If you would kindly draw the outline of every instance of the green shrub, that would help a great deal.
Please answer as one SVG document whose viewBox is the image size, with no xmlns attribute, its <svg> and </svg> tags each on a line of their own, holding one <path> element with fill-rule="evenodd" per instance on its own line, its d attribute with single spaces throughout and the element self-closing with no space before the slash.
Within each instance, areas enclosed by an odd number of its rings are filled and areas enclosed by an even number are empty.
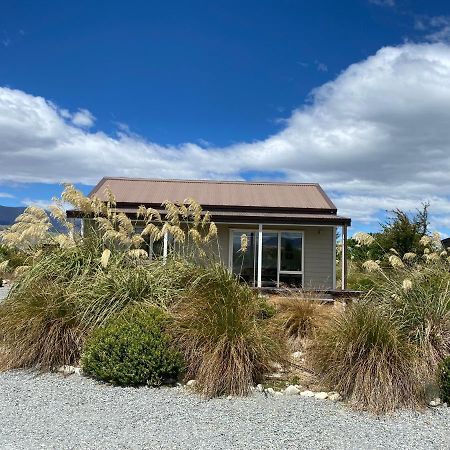
<svg viewBox="0 0 450 450">
<path fill-rule="evenodd" d="M 175 320 L 174 333 L 179 346 L 183 351 L 187 367 L 187 378 L 195 378 L 199 383 L 201 392 L 208 397 L 223 395 L 244 395 L 248 393 L 251 385 L 260 381 L 264 374 L 272 370 L 272 364 L 280 361 L 285 354 L 282 340 L 274 330 L 272 321 L 259 318 L 260 302 L 255 292 L 247 285 L 243 284 L 222 265 L 214 265 L 204 269 L 187 287 L 183 298 L 173 310 Z"/>
<path fill-rule="evenodd" d="M 167 318 L 161 310 L 154 308 L 147 308 L 143 309 L 134 309 L 125 313 L 117 318 L 110 320 L 108 324 L 94 331 L 86 342 L 81 362 L 85 374 L 92 377 L 115 385 L 126 386 L 136 386 L 143 385 L 158 386 L 164 383 L 173 382 L 178 376 L 182 368 L 182 360 L 179 352 L 171 346 L 170 338 L 165 333 Z"/>
<path fill-rule="evenodd" d="M 441 394 L 443 402 L 445 402 L 450 403 L 450 356 L 446 358 L 445 358 L 442 364 L 442 368 L 440 376 L 440 380 Z"/>
<path fill-rule="evenodd" d="M 312 362 L 315 369 L 321 376 L 324 382 L 340 393 L 358 408 L 367 409 L 375 413 L 389 412 L 401 407 L 412 407 L 420 405 L 423 400 L 423 393 L 416 349 L 402 333 L 401 326 L 393 314 L 381 306 L 368 303 L 358 303 L 348 307 L 341 313 L 331 316 L 329 322 L 317 331 L 312 354 Z"/>
</svg>

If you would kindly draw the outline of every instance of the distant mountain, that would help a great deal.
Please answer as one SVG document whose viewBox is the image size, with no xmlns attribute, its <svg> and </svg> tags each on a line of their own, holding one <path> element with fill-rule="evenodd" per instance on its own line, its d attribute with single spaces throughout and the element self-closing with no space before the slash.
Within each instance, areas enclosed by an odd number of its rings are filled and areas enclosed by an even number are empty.
<svg viewBox="0 0 450 450">
<path fill-rule="evenodd" d="M 0 204 L 0 225 L 9 225 L 13 224 L 16 217 L 23 213 L 25 209 L 25 207 L 13 207 L 1 206 Z"/>
</svg>

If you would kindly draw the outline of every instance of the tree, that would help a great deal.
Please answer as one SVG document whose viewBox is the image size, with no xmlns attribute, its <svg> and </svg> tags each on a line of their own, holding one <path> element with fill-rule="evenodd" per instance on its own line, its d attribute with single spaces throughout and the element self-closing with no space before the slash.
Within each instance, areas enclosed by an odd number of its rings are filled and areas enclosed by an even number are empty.
<svg viewBox="0 0 450 450">
<path fill-rule="evenodd" d="M 376 241 L 380 250 L 386 252 L 393 248 L 402 256 L 408 252 L 421 253 L 420 239 L 428 233 L 428 228 L 429 224 L 428 213 L 429 203 L 423 203 L 421 209 L 417 209 L 416 214 L 410 216 L 405 212 L 399 209 L 392 210 L 388 218 L 385 223 L 381 224 L 382 231 L 375 235 Z"/>
</svg>

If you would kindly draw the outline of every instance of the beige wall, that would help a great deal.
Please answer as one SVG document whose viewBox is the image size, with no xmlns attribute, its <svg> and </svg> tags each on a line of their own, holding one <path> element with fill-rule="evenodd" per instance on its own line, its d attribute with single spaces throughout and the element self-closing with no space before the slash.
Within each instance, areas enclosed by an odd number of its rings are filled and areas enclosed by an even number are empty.
<svg viewBox="0 0 450 450">
<path fill-rule="evenodd" d="M 273 226 L 265 225 L 264 228 L 274 230 L 279 230 L 286 229 L 304 231 L 304 289 L 333 289 L 334 264 L 335 258 L 334 251 L 335 249 L 333 241 L 334 238 L 333 227 L 315 226 L 297 226 L 281 225 Z M 219 249 L 214 253 L 220 252 L 220 258 L 223 263 L 228 265 L 229 261 L 229 241 L 230 229 L 258 229 L 254 226 L 219 224 L 216 223 L 218 230 L 218 237 Z"/>
</svg>

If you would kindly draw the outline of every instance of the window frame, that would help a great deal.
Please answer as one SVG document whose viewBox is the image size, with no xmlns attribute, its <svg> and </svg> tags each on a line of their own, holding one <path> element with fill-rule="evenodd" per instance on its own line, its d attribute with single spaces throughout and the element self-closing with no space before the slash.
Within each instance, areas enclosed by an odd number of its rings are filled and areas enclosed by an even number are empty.
<svg viewBox="0 0 450 450">
<path fill-rule="evenodd" d="M 303 229 L 298 230 L 289 228 L 285 229 L 280 229 L 268 228 L 261 231 L 268 233 L 277 233 L 278 242 L 277 245 L 277 276 L 276 287 L 279 288 L 280 284 L 280 275 L 302 275 L 302 280 L 301 284 L 303 288 L 305 284 L 304 276 L 305 270 L 305 255 L 304 251 L 305 243 L 305 233 Z M 301 271 L 289 271 L 281 270 L 281 233 L 295 233 L 301 235 Z M 258 248 L 258 228 L 229 228 L 229 253 L 228 264 L 230 271 L 233 271 L 233 236 L 235 232 L 242 233 L 255 233 L 257 238 L 255 239 L 257 251 Z M 253 285 L 257 287 L 257 281 L 256 277 L 258 260 L 256 251 L 255 253 L 255 268 L 254 266 L 255 277 Z"/>
</svg>

